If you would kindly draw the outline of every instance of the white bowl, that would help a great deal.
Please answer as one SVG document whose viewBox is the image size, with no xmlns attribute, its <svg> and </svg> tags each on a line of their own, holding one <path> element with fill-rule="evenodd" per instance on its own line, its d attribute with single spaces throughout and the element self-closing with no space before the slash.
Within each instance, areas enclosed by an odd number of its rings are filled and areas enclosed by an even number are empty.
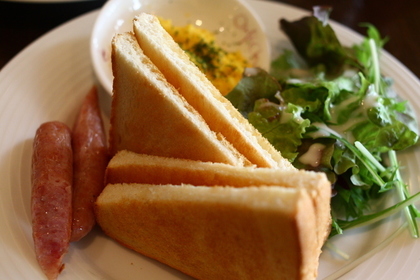
<svg viewBox="0 0 420 280">
<path fill-rule="evenodd" d="M 245 57 L 255 66 L 268 70 L 270 63 L 270 55 L 269 44 L 261 22 L 258 17 L 249 6 L 246 0 L 120 0 L 109 0 L 102 8 L 97 18 L 92 31 L 90 50 L 94 72 L 99 88 L 112 95 L 112 82 L 113 78 L 111 67 L 111 41 L 114 34 L 132 30 L 132 18 L 142 12 L 146 12 L 171 20 L 175 26 L 182 26 L 191 23 L 216 33 L 216 41 L 222 47 L 228 50 L 240 50 Z"/>
</svg>

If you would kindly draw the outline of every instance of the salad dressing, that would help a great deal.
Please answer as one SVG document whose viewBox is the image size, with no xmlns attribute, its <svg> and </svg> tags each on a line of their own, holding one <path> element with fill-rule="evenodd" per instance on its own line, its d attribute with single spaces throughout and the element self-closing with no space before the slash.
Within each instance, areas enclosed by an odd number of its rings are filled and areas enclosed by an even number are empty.
<svg viewBox="0 0 420 280">
<path fill-rule="evenodd" d="M 330 128 L 339 135 L 344 138 L 353 143 L 355 139 L 351 134 L 351 131 L 354 126 L 363 121 L 367 119 L 367 113 L 370 108 L 374 108 L 380 105 L 378 102 L 379 96 L 375 90 L 374 92 L 372 85 L 367 89 L 368 93 L 360 102 L 358 96 L 354 96 L 347 99 L 340 103 L 341 104 L 331 106 L 330 110 L 331 116 L 331 123 Z M 347 107 L 356 102 L 358 103 L 358 109 L 354 110 L 348 120 L 344 124 L 339 124 L 338 119 L 341 112 Z M 328 135 L 322 135 L 319 137 L 324 137 Z"/>
<path fill-rule="evenodd" d="M 309 147 L 308 151 L 301 156 L 298 159 L 302 164 L 309 165 L 315 168 L 319 166 L 322 158 L 322 153 L 326 146 L 322 144 L 318 143 L 314 143 Z"/>
<path fill-rule="evenodd" d="M 338 123 L 338 118 L 341 112 L 347 107 L 351 104 L 358 102 L 359 98 L 358 96 L 354 96 L 345 100 L 339 104 L 337 105 L 332 105 L 330 108 L 331 118 L 331 122 L 334 123 Z"/>
</svg>

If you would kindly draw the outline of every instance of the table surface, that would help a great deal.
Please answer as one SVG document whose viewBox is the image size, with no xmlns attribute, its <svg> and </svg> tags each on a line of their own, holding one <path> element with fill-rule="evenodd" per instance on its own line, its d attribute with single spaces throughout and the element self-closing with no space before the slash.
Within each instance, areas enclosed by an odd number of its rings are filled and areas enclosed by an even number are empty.
<svg viewBox="0 0 420 280">
<path fill-rule="evenodd" d="M 300 0 L 282 0 L 281 2 L 309 10 L 315 5 L 319 4 L 332 6 L 333 10 L 330 18 L 362 34 L 366 30 L 358 25 L 363 22 L 367 22 L 376 26 L 382 35 L 390 38 L 384 48 L 399 60 L 418 77 L 420 77 L 420 0 L 324 0 L 320 1 Z M 106 0 L 96 0 L 73 2 L 43 3 L 8 1 L 0 0 L 0 69 L 4 67 L 11 59 L 30 43 L 53 28 L 79 15 L 101 7 Z"/>
</svg>

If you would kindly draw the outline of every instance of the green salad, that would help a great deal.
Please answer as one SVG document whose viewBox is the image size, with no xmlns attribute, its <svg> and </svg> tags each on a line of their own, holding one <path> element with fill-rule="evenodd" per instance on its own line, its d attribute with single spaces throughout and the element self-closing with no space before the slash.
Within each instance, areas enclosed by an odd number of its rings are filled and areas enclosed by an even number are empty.
<svg viewBox="0 0 420 280">
<path fill-rule="evenodd" d="M 280 30 L 285 33 L 292 43 L 294 50 L 286 50 L 272 62 L 270 73 L 258 68 L 248 68 L 239 84 L 226 96 L 243 115 L 297 168 L 325 172 L 332 184 L 333 196 L 331 201 L 333 222 L 330 237 L 341 233 L 346 229 L 374 222 L 400 211 L 404 211 L 413 237 L 419 236 L 416 220 L 420 215 L 413 203 L 420 199 L 420 194 L 410 195 L 407 187 L 401 177 L 396 152 L 416 145 L 418 140 L 417 121 L 407 102 L 400 99 L 392 89 L 393 80 L 382 75 L 378 58 L 387 39 L 382 37 L 374 26 L 365 23 L 367 34 L 362 43 L 347 47 L 342 45 L 328 22 L 329 10 L 315 10 L 314 14 L 295 21 L 280 20 Z M 375 212 L 370 205 L 385 193 L 392 190 L 398 197 L 398 202 L 393 206 Z"/>
</svg>

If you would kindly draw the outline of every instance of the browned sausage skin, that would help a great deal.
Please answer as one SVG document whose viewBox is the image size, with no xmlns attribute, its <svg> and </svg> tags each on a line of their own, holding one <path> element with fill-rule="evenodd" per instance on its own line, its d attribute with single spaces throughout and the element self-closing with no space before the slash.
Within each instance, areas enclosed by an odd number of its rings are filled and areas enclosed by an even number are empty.
<svg viewBox="0 0 420 280">
<path fill-rule="evenodd" d="M 33 237 L 37 261 L 48 279 L 56 279 L 64 266 L 62 259 L 65 254 L 68 250 L 71 233 L 72 204 L 73 156 L 71 144 L 71 131 L 66 125 L 60 122 L 54 121 L 42 124 L 36 132 L 33 146 L 32 169 L 31 179 L 32 183 L 31 210 L 32 219 Z"/>
<path fill-rule="evenodd" d="M 93 204 L 98 196 L 104 188 L 104 175 L 108 159 L 108 153 L 106 143 L 106 138 L 99 105 L 97 91 L 94 86 L 86 96 L 76 120 L 73 129 L 72 140 L 74 160 L 73 195 L 73 209 L 72 234 L 71 241 L 76 241 L 80 239 L 90 232 L 95 223 L 95 218 L 93 210 Z"/>
</svg>

